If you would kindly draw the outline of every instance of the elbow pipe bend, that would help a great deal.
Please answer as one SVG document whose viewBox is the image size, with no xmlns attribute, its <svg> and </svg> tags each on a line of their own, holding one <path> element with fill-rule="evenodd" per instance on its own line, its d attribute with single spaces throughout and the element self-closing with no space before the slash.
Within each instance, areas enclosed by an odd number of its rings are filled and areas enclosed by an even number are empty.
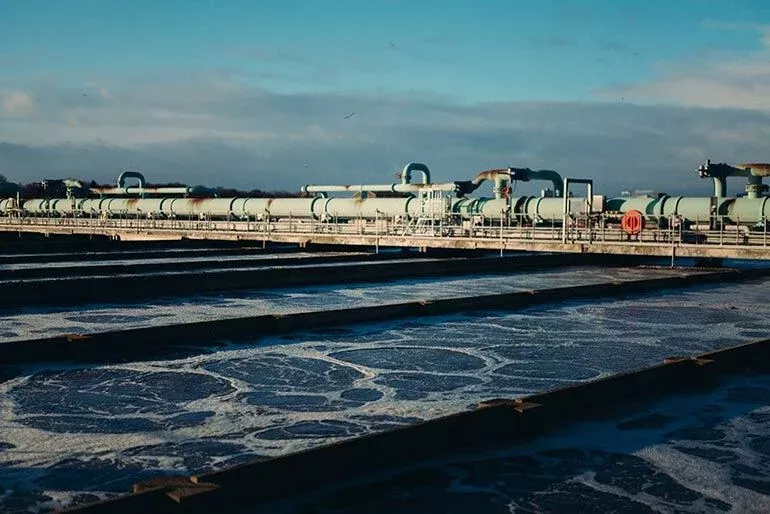
<svg viewBox="0 0 770 514">
<path fill-rule="evenodd" d="M 146 183 L 145 178 L 143 174 L 137 171 L 129 170 L 125 170 L 118 176 L 117 181 L 117 188 L 124 188 L 126 179 L 133 178 L 138 180 L 140 189 L 144 189 Z"/>
<path fill-rule="evenodd" d="M 411 175 L 413 171 L 418 171 L 422 173 L 423 179 L 423 184 L 427 184 L 431 183 L 430 171 L 428 167 L 424 163 L 411 162 L 404 167 L 402 171 L 401 176 L 402 184 L 411 184 Z"/>
</svg>

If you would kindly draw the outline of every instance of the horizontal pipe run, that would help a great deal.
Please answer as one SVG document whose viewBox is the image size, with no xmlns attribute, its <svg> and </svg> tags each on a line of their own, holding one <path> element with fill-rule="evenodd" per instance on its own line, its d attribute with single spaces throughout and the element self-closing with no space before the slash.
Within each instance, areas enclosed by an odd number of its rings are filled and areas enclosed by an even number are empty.
<svg viewBox="0 0 770 514">
<path fill-rule="evenodd" d="M 251 289 L 267 289 L 281 287 L 340 283 L 373 282 L 416 277 L 456 276 L 478 273 L 504 273 L 566 265 L 593 264 L 616 265 L 647 261 L 643 258 L 590 255 L 573 256 L 563 255 L 530 255 L 491 258 L 426 259 L 416 258 L 410 263 L 392 262 L 350 264 L 335 269 L 341 273 L 331 273 L 328 266 L 284 267 L 250 270 L 222 270 L 167 274 L 72 278 L 36 281 L 33 285 L 30 281 L 9 281 L 0 283 L 0 307 L 11 308 L 46 305 L 70 305 L 88 302 L 120 302 L 167 296 L 198 294 L 219 291 Z"/>
<path fill-rule="evenodd" d="M 195 189 L 185 186 L 183 187 L 168 187 L 148 188 L 136 187 L 114 188 L 90 188 L 89 191 L 94 194 L 108 196 L 139 195 L 160 195 L 164 194 L 169 195 L 187 195 L 193 193 Z"/>
<path fill-rule="evenodd" d="M 344 186 L 304 186 L 310 192 L 345 191 L 349 192 L 382 191 L 409 193 L 403 197 L 389 198 L 370 197 L 302 198 L 126 198 L 118 197 L 73 199 L 56 199 L 34 198 L 22 201 L 22 208 L 26 214 L 19 219 L 17 230 L 25 230 L 23 221 L 70 219 L 85 223 L 87 219 L 98 226 L 107 220 L 130 220 L 136 223 L 167 220 L 188 221 L 197 220 L 218 221 L 281 220 L 328 221 L 404 219 L 411 220 L 423 216 L 425 207 L 435 208 L 434 199 L 422 194 L 417 197 L 412 193 L 432 191 L 452 192 L 461 196 L 477 187 L 471 181 L 435 184 L 407 184 Z M 746 197 L 734 198 L 647 196 L 607 198 L 597 213 L 603 212 L 619 223 L 620 214 L 636 209 L 655 222 L 669 222 L 673 216 L 689 224 L 711 220 L 720 215 L 728 224 L 754 227 L 770 218 L 770 207 L 764 203 L 765 197 L 760 196 L 764 186 L 758 182 L 751 185 L 751 194 Z M 564 217 L 561 198 L 526 196 L 507 198 L 509 191 L 504 196 L 505 174 L 486 172 L 482 176 L 493 176 L 495 198 L 452 198 L 433 214 L 437 217 L 458 216 L 466 221 L 482 213 L 487 222 L 498 223 L 503 219 L 512 226 L 530 223 L 550 223 L 561 226 Z M 585 199 L 570 198 L 570 212 L 584 214 Z M 0 199 L 0 216 L 9 222 L 18 219 L 10 216 L 7 200 Z M 467 209 L 468 205 L 486 206 L 490 209 Z"/>
<path fill-rule="evenodd" d="M 679 288 L 699 284 L 756 279 L 770 274 L 770 270 L 744 272 L 736 270 L 686 274 L 672 277 L 625 281 L 481 296 L 422 301 L 335 310 L 317 311 L 280 315 L 265 315 L 139 328 L 81 335 L 67 335 L 40 339 L 0 343 L 0 362 L 11 364 L 34 362 L 82 360 L 93 361 L 139 358 L 176 346 L 188 346 L 192 344 L 212 344 L 219 340 L 257 339 L 256 334 L 273 335 L 332 326 L 355 324 L 405 318 L 443 315 L 489 308 L 522 308 L 568 300 L 615 297 L 636 293 L 653 292 L 665 288 Z"/>
<path fill-rule="evenodd" d="M 302 186 L 301 191 L 306 193 L 359 192 L 387 192 L 410 193 L 415 193 L 423 191 L 433 191 L 454 192 L 458 190 L 458 185 L 452 181 L 448 183 L 434 183 L 422 184 L 418 183 L 402 184 L 398 183 L 390 184 L 371 184 L 349 185 L 308 185 Z"/>
<path fill-rule="evenodd" d="M 469 452 L 512 447 L 566 427 L 575 422 L 612 416 L 640 407 L 664 396 L 712 389 L 731 374 L 770 371 L 770 340 L 764 339 L 686 358 L 674 358 L 662 364 L 585 383 L 518 398 L 496 399 L 480 403 L 475 409 L 412 425 L 274 458 L 264 459 L 189 477 L 167 477 L 136 484 L 135 493 L 69 510 L 82 514 L 111 514 L 144 510 L 148 512 L 191 513 L 219 511 L 255 512 L 275 501 L 297 498 L 329 489 L 338 491 L 351 485 L 375 481 L 410 466 L 426 464 L 431 460 L 457 456 Z"/>
</svg>

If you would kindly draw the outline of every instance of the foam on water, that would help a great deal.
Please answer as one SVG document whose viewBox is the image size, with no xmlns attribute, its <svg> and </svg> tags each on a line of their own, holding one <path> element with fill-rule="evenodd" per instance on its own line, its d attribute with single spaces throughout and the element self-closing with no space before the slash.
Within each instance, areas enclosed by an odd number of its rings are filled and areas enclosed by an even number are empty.
<svg viewBox="0 0 770 514">
<path fill-rule="evenodd" d="M 96 304 L 60 307 L 32 307 L 4 312 L 0 309 L 0 342 L 57 335 L 64 333 L 90 333 L 121 328 L 131 328 L 265 314 L 281 314 L 311 310 L 331 309 L 430 299 L 512 292 L 524 290 L 596 283 L 611 280 L 628 280 L 680 274 L 669 270 L 607 269 L 591 267 L 580 267 L 531 273 L 520 273 L 508 275 L 483 275 L 455 278 L 414 279 L 388 283 L 367 283 L 352 285 L 316 286 L 254 291 L 243 291 L 176 298 L 167 298 L 131 304 Z"/>
<path fill-rule="evenodd" d="M 162 473 L 196 473 L 255 458 L 283 454 L 463 410 L 487 398 L 522 395 L 660 362 L 666 356 L 698 353 L 742 341 L 770 332 L 765 283 L 696 288 L 659 295 L 608 301 L 574 302 L 513 312 L 484 312 L 311 331 L 264 339 L 256 346 L 242 344 L 210 349 L 211 353 L 181 359 L 99 366 L 72 365 L 31 368 L 0 385 L 0 490 L 6 510 L 82 502 L 98 495 L 127 491 L 138 480 Z M 663 460 L 653 452 L 633 457 L 637 460 L 664 467 Z M 735 489 L 725 489 L 718 500 L 738 503 Z M 439 281 L 425 287 L 440 291 L 447 283 Z M 478 280 L 501 281 L 491 278 L 462 279 L 471 285 Z"/>
</svg>

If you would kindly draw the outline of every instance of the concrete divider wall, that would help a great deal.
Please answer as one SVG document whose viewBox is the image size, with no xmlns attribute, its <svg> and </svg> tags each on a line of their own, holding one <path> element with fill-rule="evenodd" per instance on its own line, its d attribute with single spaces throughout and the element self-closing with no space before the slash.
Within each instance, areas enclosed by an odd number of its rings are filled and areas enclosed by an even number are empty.
<svg viewBox="0 0 770 514">
<path fill-rule="evenodd" d="M 246 255 L 241 259 L 234 259 L 198 261 L 184 261 L 192 256 L 185 254 L 170 255 L 181 260 L 177 262 L 149 262 L 118 264 L 100 264 L 72 267 L 61 266 L 14 269 L 0 269 L 0 280 L 22 280 L 42 278 L 82 277 L 86 276 L 162 272 L 176 272 L 196 270 L 215 270 L 277 266 L 283 267 L 352 262 L 382 262 L 406 258 L 398 254 L 375 254 L 353 253 L 346 255 L 327 255 L 286 258 L 259 257 L 253 250 L 250 257 Z M 216 253 L 211 257 L 219 257 L 222 253 Z"/>
<path fill-rule="evenodd" d="M 0 264 L 43 263 L 83 261 L 87 262 L 118 259 L 123 260 L 131 260 L 178 257 L 183 258 L 213 256 L 242 256 L 247 257 L 268 254 L 282 254 L 314 251 L 293 246 L 282 246 L 263 248 L 259 246 L 238 246 L 206 248 L 190 248 L 186 249 L 177 247 L 163 248 L 136 249 L 125 243 L 123 247 L 100 249 L 85 248 L 78 252 L 67 251 L 58 253 L 13 254 L 5 253 L 6 247 L 1 247 L 4 254 L 0 258 Z M 353 249 L 348 248 L 341 251 L 361 254 L 364 250 L 359 248 Z"/>
<path fill-rule="evenodd" d="M 146 298 L 242 289 L 262 289 L 291 286 L 380 281 L 413 277 L 430 277 L 477 273 L 504 273 L 568 265 L 598 264 L 603 265 L 617 265 L 648 261 L 642 258 L 630 260 L 622 257 L 589 255 L 573 256 L 555 254 L 489 258 L 474 258 L 439 260 L 417 259 L 411 262 L 388 262 L 365 264 L 351 264 L 338 268 L 339 273 L 330 273 L 328 267 L 279 268 L 252 270 L 220 270 L 170 274 L 64 278 L 31 282 L 18 281 L 0 283 L 0 307 L 16 307 L 32 305 L 68 305 L 86 302 L 119 302 Z"/>
</svg>

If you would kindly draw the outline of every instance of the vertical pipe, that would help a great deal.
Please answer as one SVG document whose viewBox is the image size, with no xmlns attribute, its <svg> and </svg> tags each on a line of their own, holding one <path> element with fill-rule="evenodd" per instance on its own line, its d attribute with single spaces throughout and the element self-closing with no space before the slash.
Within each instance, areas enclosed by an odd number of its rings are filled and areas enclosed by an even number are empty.
<svg viewBox="0 0 770 514">
<path fill-rule="evenodd" d="M 718 198 L 723 198 L 726 196 L 727 192 L 726 177 L 722 176 L 713 176 L 714 190 L 714 196 Z"/>
<path fill-rule="evenodd" d="M 564 177 L 563 187 L 563 205 L 562 228 L 562 243 L 566 245 L 567 239 L 567 222 L 569 206 L 569 178 Z"/>
<path fill-rule="evenodd" d="M 748 182 L 746 187 L 747 197 L 752 199 L 756 199 L 760 198 L 762 187 L 762 176 L 750 175 L 748 177 Z"/>
</svg>

